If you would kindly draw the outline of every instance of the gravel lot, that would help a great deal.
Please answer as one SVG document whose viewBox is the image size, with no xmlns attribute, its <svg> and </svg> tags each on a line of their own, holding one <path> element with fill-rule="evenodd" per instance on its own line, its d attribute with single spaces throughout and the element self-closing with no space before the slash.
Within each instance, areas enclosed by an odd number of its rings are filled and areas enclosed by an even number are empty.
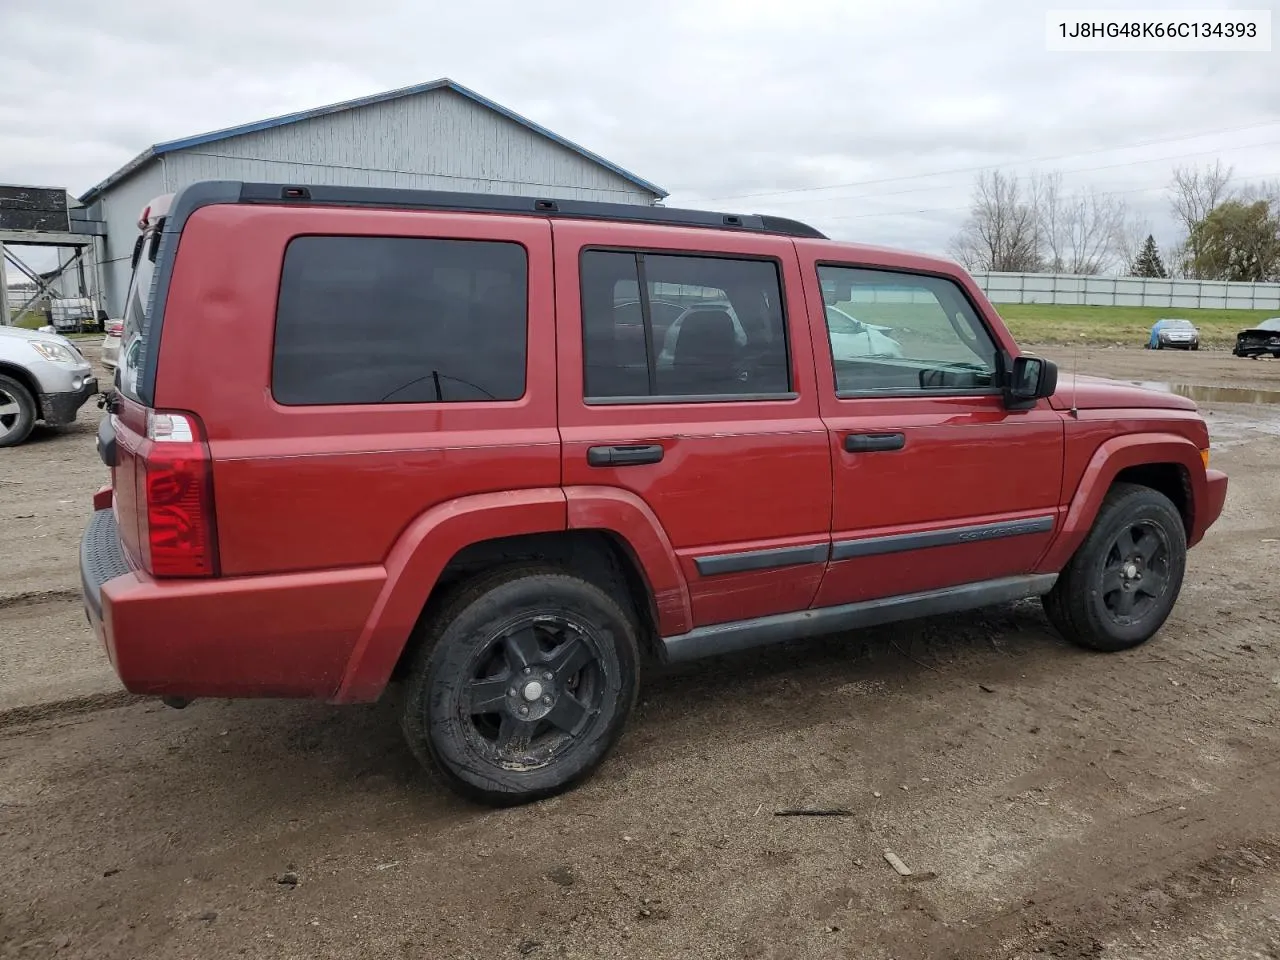
<svg viewBox="0 0 1280 960">
<path fill-rule="evenodd" d="M 1113 656 L 1082 653 L 1057 639 L 1034 603 L 897 626 L 690 665 L 649 677 L 622 747 L 592 781 L 567 797 L 502 813 L 463 804 L 418 770 L 400 740 L 392 703 L 339 709 L 313 703 L 200 701 L 180 713 L 123 694 L 85 625 L 77 594 L 76 549 L 92 493 L 106 477 L 92 446 L 99 410 L 87 406 L 76 425 L 0 455 L 0 957 L 123 958 L 293 957 L 980 958 L 1280 958 L 1280 609 L 1275 601 L 1280 548 L 1280 406 L 1207 397 L 1216 460 L 1232 477 L 1225 514 L 1192 556 L 1183 596 L 1163 633 L 1141 649 Z M 1046 348 L 1069 371 L 1204 387 L 1280 391 L 1280 362 L 1235 360 L 1224 354 Z M 774 810 L 802 805 L 850 808 L 850 817 L 779 818 Z M 889 847 L 915 871 L 900 878 L 882 856 Z"/>
</svg>

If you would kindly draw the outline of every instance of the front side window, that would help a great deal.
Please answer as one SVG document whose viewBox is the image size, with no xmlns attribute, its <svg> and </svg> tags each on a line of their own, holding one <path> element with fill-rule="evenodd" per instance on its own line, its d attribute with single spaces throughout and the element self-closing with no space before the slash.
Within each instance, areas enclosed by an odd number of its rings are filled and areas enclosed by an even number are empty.
<svg viewBox="0 0 1280 960">
<path fill-rule="evenodd" d="M 527 257 L 523 246 L 507 242 L 409 238 L 314 236 L 293 239 L 284 258 L 276 322 L 271 390 L 278 403 L 294 405 L 511 401 L 524 395 L 527 340 Z"/>
<path fill-rule="evenodd" d="M 776 263 L 768 261 L 594 250 L 583 252 L 581 266 L 585 391 L 587 400 L 610 401 L 676 398 L 726 399 L 777 396 L 791 390 L 781 286 Z"/>
<path fill-rule="evenodd" d="M 841 266 L 819 266 L 830 349 L 839 395 L 913 394 L 935 392 L 991 392 L 998 386 L 998 353 L 995 343 L 958 285 L 943 278 Z"/>
</svg>

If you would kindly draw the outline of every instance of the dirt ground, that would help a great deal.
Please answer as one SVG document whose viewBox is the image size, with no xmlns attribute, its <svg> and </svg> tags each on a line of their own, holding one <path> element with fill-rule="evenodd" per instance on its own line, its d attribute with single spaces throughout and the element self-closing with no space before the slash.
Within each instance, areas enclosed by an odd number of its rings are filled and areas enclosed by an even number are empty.
<svg viewBox="0 0 1280 960">
<path fill-rule="evenodd" d="M 1107 960 L 1280 957 L 1280 608 L 1275 601 L 1280 555 L 1280 405 L 1206 401 L 1218 465 L 1232 476 L 1225 514 L 1192 556 L 1183 595 L 1165 629 L 1142 649 L 1110 656 L 1080 652 L 1055 637 L 1034 602 L 654 671 L 620 748 L 594 779 L 570 795 L 519 810 L 489 811 L 456 800 L 417 768 L 399 738 L 393 704 L 337 709 L 314 703 L 201 701 L 180 712 L 122 694 L 85 626 L 75 591 L 77 538 L 103 471 L 92 448 L 97 409 L 88 407 L 75 427 L 0 454 L 0 957 L 45 958 L 645 958 L 1101 958 Z M 1188 386 L 1280 391 L 1280 362 L 1235 360 L 1223 354 L 1046 348 L 1069 371 Z M 801 805 L 849 808 L 849 817 L 776 818 L 774 810 Z M 883 858 L 888 847 L 915 872 L 901 878 Z"/>
</svg>

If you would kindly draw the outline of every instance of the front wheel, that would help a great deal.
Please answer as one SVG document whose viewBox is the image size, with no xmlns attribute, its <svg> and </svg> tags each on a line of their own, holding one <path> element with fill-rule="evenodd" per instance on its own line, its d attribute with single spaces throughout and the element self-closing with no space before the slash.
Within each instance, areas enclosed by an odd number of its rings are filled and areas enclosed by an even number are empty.
<svg viewBox="0 0 1280 960">
<path fill-rule="evenodd" d="M 0 447 L 15 446 L 25 441 L 32 431 L 37 415 L 36 402 L 29 390 L 19 381 L 11 377 L 0 375 Z"/>
<path fill-rule="evenodd" d="M 563 792 L 592 773 L 619 738 L 637 693 L 639 656 L 635 623 L 605 591 L 590 583 L 551 567 L 526 567 L 482 575 L 457 591 L 432 618 L 406 682 L 402 727 L 411 749 L 421 762 L 438 770 L 453 789 L 475 800 L 496 805 L 525 803 Z"/>
<path fill-rule="evenodd" d="M 1165 622 L 1177 598 L 1184 576 L 1187 546 L 1182 518 L 1173 503 L 1157 490 L 1132 484 L 1118 482 L 1108 492 L 1088 536 L 1078 549 L 1043 602 L 1050 621 L 1069 640 L 1089 649 L 1111 652 L 1132 648 L 1148 640 Z"/>
</svg>

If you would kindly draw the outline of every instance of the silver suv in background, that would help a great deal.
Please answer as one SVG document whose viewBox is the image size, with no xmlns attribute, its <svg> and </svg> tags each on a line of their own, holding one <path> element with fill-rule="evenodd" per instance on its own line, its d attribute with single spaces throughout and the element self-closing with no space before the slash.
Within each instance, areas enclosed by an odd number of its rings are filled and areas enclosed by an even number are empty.
<svg viewBox="0 0 1280 960">
<path fill-rule="evenodd" d="M 13 446 L 26 440 L 37 420 L 55 427 L 73 422 L 80 407 L 98 392 L 98 383 L 89 362 L 69 340 L 57 334 L 0 325 L 0 447 Z"/>
<path fill-rule="evenodd" d="M 100 360 L 102 366 L 106 368 L 108 372 L 113 374 L 117 365 L 123 330 L 123 319 L 107 319 L 103 324 L 105 336 L 102 344 Z"/>
</svg>

